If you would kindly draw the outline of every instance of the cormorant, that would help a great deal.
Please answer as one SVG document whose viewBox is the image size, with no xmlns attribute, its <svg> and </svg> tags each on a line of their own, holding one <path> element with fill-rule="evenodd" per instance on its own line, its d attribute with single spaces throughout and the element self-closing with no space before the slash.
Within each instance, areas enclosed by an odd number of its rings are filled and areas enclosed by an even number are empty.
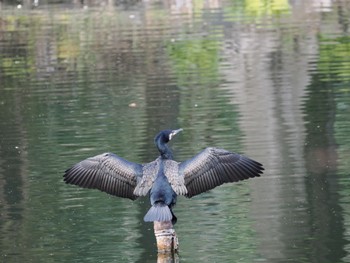
<svg viewBox="0 0 350 263">
<path fill-rule="evenodd" d="M 106 153 L 88 158 L 76 164 L 65 172 L 64 177 L 64 182 L 87 188 L 96 188 L 109 194 L 134 200 L 140 196 L 144 196 L 150 193 L 150 201 L 152 206 L 144 217 L 144 221 L 172 221 L 174 225 L 177 219 L 171 209 L 175 205 L 177 195 L 183 195 L 189 198 L 214 188 L 224 183 L 234 182 L 260 176 L 263 172 L 264 168 L 260 163 L 239 154 L 227 151 L 223 149 L 208 147 L 190 159 L 183 162 L 177 162 L 173 160 L 172 152 L 167 144 L 175 135 L 179 133 L 182 129 L 175 130 L 164 130 L 158 133 L 154 140 L 156 146 L 160 152 L 160 156 L 154 161 L 145 164 L 141 164 L 130 162 L 112 153 Z"/>
</svg>

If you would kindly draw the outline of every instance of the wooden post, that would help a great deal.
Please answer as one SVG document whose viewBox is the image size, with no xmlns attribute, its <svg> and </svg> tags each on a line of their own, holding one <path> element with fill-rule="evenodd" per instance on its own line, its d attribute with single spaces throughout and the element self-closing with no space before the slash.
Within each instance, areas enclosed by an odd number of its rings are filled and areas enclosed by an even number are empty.
<svg viewBox="0 0 350 263">
<path fill-rule="evenodd" d="M 172 223 L 171 221 L 159 222 L 155 221 L 154 224 L 154 231 L 157 243 L 158 254 L 159 253 L 172 253 L 177 252 L 178 248 L 178 239 Z"/>
</svg>

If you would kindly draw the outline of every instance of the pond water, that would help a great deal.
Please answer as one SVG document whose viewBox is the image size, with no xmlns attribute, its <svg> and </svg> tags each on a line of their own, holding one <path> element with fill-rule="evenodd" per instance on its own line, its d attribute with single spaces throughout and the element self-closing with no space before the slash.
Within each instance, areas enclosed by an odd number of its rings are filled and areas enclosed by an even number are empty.
<svg viewBox="0 0 350 263">
<path fill-rule="evenodd" d="M 152 138 L 161 128 L 181 128 L 185 130 L 171 143 L 177 161 L 185 160 L 208 146 L 220 147 L 247 155 L 264 164 L 266 170 L 262 177 L 235 184 L 228 184 L 191 199 L 179 197 L 175 212 L 179 220 L 175 226 L 180 242 L 179 262 L 350 262 L 350 33 L 350 2 L 319 0 L 293 1 L 226 0 L 220 1 L 56 1 L 50 4 L 26 0 L 20 5 L 7 1 L 0 2 L 0 262 L 157 262 L 157 256 L 152 224 L 143 222 L 142 218 L 150 206 L 146 197 L 133 201 L 113 197 L 96 190 L 84 189 L 65 184 L 62 179 L 63 172 L 77 161 L 108 151 L 113 152 L 131 161 L 143 163 L 153 160 L 157 155 Z"/>
</svg>

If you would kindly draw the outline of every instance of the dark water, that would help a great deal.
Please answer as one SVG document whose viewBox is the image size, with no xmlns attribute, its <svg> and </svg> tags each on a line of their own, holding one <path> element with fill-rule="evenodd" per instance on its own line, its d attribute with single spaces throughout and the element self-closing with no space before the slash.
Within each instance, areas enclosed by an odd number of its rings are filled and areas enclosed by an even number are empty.
<svg viewBox="0 0 350 263">
<path fill-rule="evenodd" d="M 350 1 L 283 1 L 228 0 L 224 1 L 124 1 L 89 2 L 84 6 L 77 2 L 55 2 L 50 5 L 40 2 L 35 9 L 28 0 L 18 7 L 10 1 L 1 2 L 0 19 L 0 262 L 157 262 L 152 224 L 141 221 L 149 206 L 146 198 L 133 202 L 112 197 L 100 192 L 67 185 L 62 182 L 62 172 L 76 162 L 90 156 L 109 151 L 136 162 L 146 162 L 155 158 L 157 153 L 153 145 L 153 137 L 159 129 L 183 127 L 184 131 L 172 144 L 177 160 L 184 160 L 207 146 L 216 146 L 245 154 L 263 163 L 266 169 L 264 177 L 233 185 L 226 185 L 192 199 L 179 198 L 175 212 L 179 220 L 176 229 L 180 242 L 179 262 L 350 262 L 350 33 Z"/>
</svg>

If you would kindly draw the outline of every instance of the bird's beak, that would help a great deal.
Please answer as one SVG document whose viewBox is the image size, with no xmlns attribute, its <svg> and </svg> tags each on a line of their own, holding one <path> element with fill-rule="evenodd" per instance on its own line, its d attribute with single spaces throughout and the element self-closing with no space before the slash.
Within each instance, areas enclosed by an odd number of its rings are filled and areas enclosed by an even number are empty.
<svg viewBox="0 0 350 263">
<path fill-rule="evenodd" d="M 175 135 L 180 132 L 184 130 L 181 128 L 173 131 L 174 135 Z"/>
<path fill-rule="evenodd" d="M 174 130 L 173 130 L 169 136 L 169 140 L 170 140 L 177 134 L 182 131 L 184 130 L 181 128 L 180 129 Z"/>
</svg>

